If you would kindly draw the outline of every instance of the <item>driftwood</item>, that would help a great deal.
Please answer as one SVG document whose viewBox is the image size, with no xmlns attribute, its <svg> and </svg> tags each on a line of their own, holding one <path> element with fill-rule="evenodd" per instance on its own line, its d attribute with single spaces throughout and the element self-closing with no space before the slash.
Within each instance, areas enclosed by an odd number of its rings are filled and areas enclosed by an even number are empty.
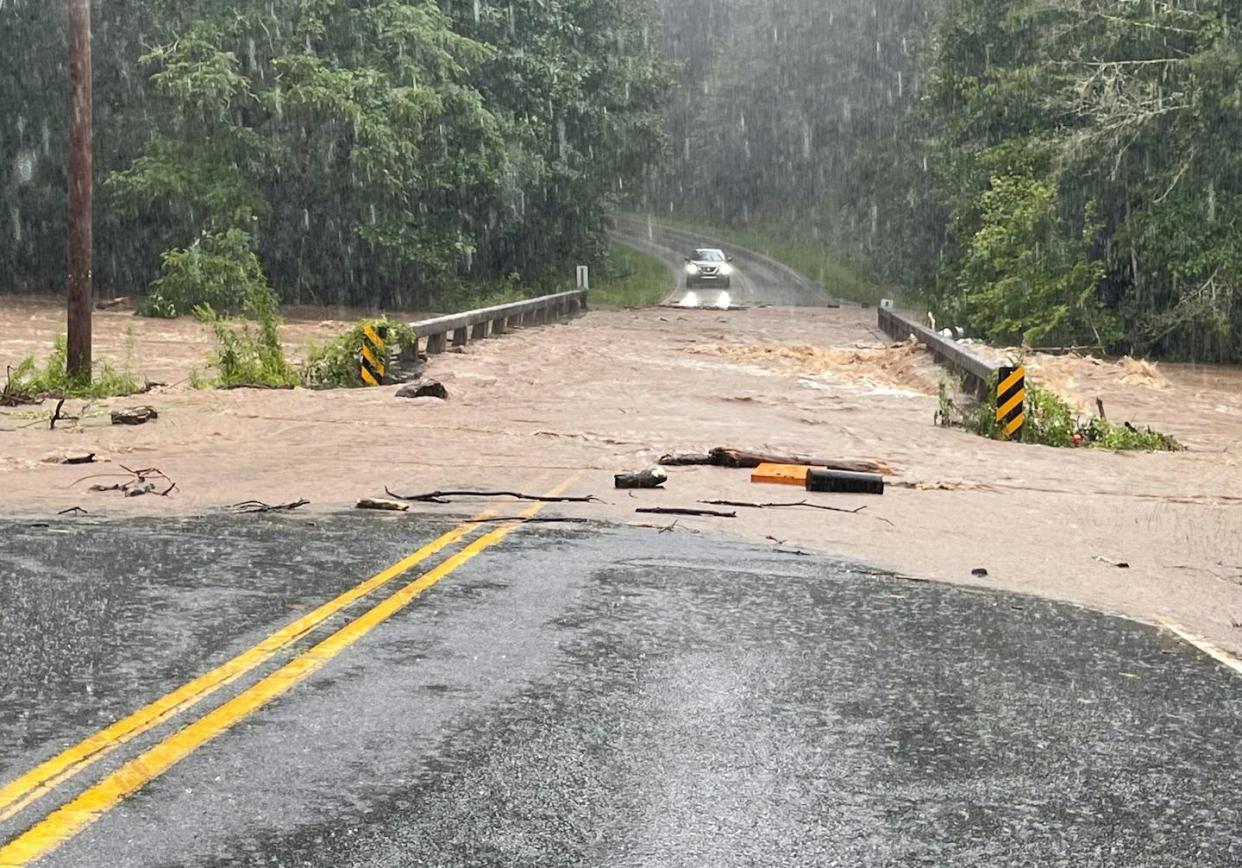
<svg viewBox="0 0 1242 868">
<path fill-rule="evenodd" d="M 724 512 L 708 510 L 673 508 L 642 508 L 636 509 L 636 513 L 643 514 L 697 517 L 736 518 L 737 512 Z"/>
<path fill-rule="evenodd" d="M 100 300 L 95 304 L 95 309 L 100 311 L 111 310 L 126 305 L 129 301 L 129 297 L 116 297 L 109 300 Z"/>
<path fill-rule="evenodd" d="M 757 509 L 798 508 L 806 508 L 847 514 L 856 515 L 865 511 L 866 505 L 855 509 L 847 509 L 811 503 L 807 501 L 771 503 L 761 503 L 739 502 L 723 500 L 698 501 L 704 505 Z"/>
<path fill-rule="evenodd" d="M 74 515 L 85 515 L 89 514 L 88 511 L 81 507 L 76 506 L 58 512 L 57 516 Z"/>
<path fill-rule="evenodd" d="M 157 468 L 145 468 L 136 470 L 120 465 L 118 466 L 132 477 L 127 482 L 108 485 L 99 484 L 91 486 L 90 492 L 108 492 L 117 491 L 128 497 L 134 497 L 155 494 L 162 497 L 170 494 L 177 488 L 177 484 Z M 71 486 L 92 479 L 114 477 L 122 474 L 97 474 L 76 480 Z M 157 482 L 169 484 L 161 490 Z"/>
<path fill-rule="evenodd" d="M 150 406 L 141 406 L 112 411 L 111 416 L 112 425 L 123 425 L 132 426 L 141 425 L 158 418 L 158 412 Z"/>
<path fill-rule="evenodd" d="M 745 469 L 757 468 L 762 464 L 779 464 L 817 467 L 850 472 L 879 473 L 885 475 L 895 475 L 895 469 L 886 462 L 877 460 L 846 460 L 749 452 L 731 448 L 719 447 L 706 454 L 672 454 L 663 456 L 658 463 L 665 466 L 712 466 Z"/>
<path fill-rule="evenodd" d="M 60 398 L 57 403 L 49 423 L 49 430 L 55 430 L 56 423 L 62 418 L 61 412 L 65 403 L 66 398 Z"/>
<path fill-rule="evenodd" d="M 250 500 L 233 505 L 229 508 L 240 514 L 253 514 L 283 511 L 293 511 L 310 504 L 310 500 L 300 499 L 297 501 L 288 503 L 271 505 L 257 500 Z"/>
<path fill-rule="evenodd" d="M 600 499 L 594 496 L 578 497 L 553 497 L 532 495 L 507 491 L 471 491 L 467 490 L 451 491 L 437 491 L 416 495 L 403 495 L 395 493 L 386 487 L 385 491 L 388 496 L 398 500 L 414 503 L 450 504 L 450 498 L 464 497 L 479 498 L 509 498 L 522 501 L 545 503 L 602 503 Z"/>
<path fill-rule="evenodd" d="M 397 501 L 365 498 L 357 502 L 356 509 L 381 511 L 404 512 L 408 511 L 410 505 Z"/>
</svg>

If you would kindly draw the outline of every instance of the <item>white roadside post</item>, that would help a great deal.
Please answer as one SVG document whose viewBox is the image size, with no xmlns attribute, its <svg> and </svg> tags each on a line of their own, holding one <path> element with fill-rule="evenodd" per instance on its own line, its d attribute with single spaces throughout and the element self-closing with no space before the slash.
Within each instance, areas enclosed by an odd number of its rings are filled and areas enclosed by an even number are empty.
<svg viewBox="0 0 1242 868">
<path fill-rule="evenodd" d="M 576 285 L 578 290 L 590 290 L 589 271 L 589 266 L 577 266 L 577 274 Z"/>
</svg>

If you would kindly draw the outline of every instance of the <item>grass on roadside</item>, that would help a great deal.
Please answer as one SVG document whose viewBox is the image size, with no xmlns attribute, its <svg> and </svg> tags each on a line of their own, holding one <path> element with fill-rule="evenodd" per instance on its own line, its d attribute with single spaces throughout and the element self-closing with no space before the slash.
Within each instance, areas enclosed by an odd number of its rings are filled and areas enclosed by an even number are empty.
<svg viewBox="0 0 1242 868">
<path fill-rule="evenodd" d="M 589 300 L 593 307 L 616 308 L 643 306 L 661 304 L 675 288 L 675 279 L 665 264 L 657 258 L 619 244 L 612 244 L 610 250 L 609 262 L 604 274 L 593 277 Z"/>
<path fill-rule="evenodd" d="M 53 349 L 46 362 L 42 367 L 32 353 L 7 372 L 5 384 L 0 389 L 0 406 L 27 403 L 36 403 L 46 398 L 76 398 L 97 399 L 133 395 L 143 390 L 143 386 L 132 373 L 134 346 L 133 334 L 131 329 L 127 334 L 125 362 L 120 369 L 106 359 L 94 363 L 90 382 L 84 382 L 70 375 L 67 369 L 67 338 L 62 335 L 55 339 Z"/>
<path fill-rule="evenodd" d="M 832 297 L 855 302 L 877 305 L 884 294 L 882 288 L 851 267 L 821 242 L 809 236 L 804 229 L 756 223 L 745 227 L 715 226 L 690 217 L 678 215 L 661 215 L 655 218 L 658 222 L 765 254 L 783 263 L 813 280 Z"/>
</svg>

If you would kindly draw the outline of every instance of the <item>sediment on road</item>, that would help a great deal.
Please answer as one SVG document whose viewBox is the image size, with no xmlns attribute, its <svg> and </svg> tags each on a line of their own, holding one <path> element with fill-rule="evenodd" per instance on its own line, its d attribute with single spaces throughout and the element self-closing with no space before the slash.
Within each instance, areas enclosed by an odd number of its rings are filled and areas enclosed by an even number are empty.
<svg viewBox="0 0 1242 868">
<path fill-rule="evenodd" d="M 612 492 L 612 474 L 642 469 L 666 453 L 703 451 L 722 444 L 758 450 L 885 460 L 899 470 L 884 497 L 820 495 L 858 515 L 805 510 L 741 510 L 735 520 L 683 518 L 673 533 L 738 534 L 794 551 L 812 549 L 854 558 L 912 576 L 1033 593 L 1152 621 L 1165 617 L 1232 650 L 1242 646 L 1242 483 L 1242 377 L 1236 371 L 1065 358 L 1032 359 L 1034 371 L 1088 406 L 1101 397 L 1111 417 L 1167 431 L 1189 447 L 1178 454 L 1127 454 L 1008 445 L 933 426 L 940 372 L 928 357 L 892 344 L 874 326 L 874 311 L 771 308 L 739 312 L 646 310 L 590 314 L 571 323 L 522 330 L 432 359 L 428 374 L 443 382 L 450 399 L 397 401 L 394 387 L 348 391 L 195 391 L 182 383 L 142 397 L 160 412 L 157 421 L 133 429 L 110 426 L 107 412 L 125 401 L 96 401 L 79 422 L 47 430 L 51 407 L 0 410 L 0 513 L 44 518 L 75 506 L 98 516 L 201 513 L 254 499 L 274 504 L 308 499 L 310 511 L 349 508 L 359 499 L 396 491 L 481 487 L 531 491 L 558 472 L 587 470 L 572 494 L 599 494 L 609 503 L 554 506 L 545 513 L 656 526 L 636 507 L 694 507 L 702 500 L 755 501 L 797 500 L 802 494 L 752 485 L 749 472 L 711 467 L 671 468 L 664 491 Z M 200 364 L 210 338 L 196 323 L 137 321 L 135 355 L 142 375 L 176 385 Z M 0 367 L 48 346 L 61 323 L 58 309 L 6 300 L 0 320 Z M 134 497 L 88 490 L 81 477 L 123 466 L 157 467 L 178 485 L 168 497 Z M 132 316 L 99 315 L 99 347 L 118 357 Z M 88 468 L 43 462 L 50 452 L 96 453 L 101 464 Z M 313 321 L 292 326 L 291 343 L 335 327 Z M 477 505 L 419 505 L 414 511 L 465 512 Z"/>
</svg>

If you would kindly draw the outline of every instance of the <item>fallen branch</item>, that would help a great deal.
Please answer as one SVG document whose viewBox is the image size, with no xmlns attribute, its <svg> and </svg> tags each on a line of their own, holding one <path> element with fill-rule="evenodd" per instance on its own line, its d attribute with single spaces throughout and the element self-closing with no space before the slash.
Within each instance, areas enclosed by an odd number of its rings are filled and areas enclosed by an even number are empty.
<svg viewBox="0 0 1242 868">
<path fill-rule="evenodd" d="M 868 507 L 864 506 L 852 510 L 811 503 L 807 501 L 780 503 L 756 503 L 719 500 L 710 501 L 704 500 L 699 502 L 706 505 L 759 509 L 786 508 L 805 508 L 856 515 L 864 511 Z"/>
<path fill-rule="evenodd" d="M 737 518 L 737 512 L 724 512 L 709 510 L 670 508 L 636 508 L 636 513 L 643 514 L 698 517 Z"/>
<path fill-rule="evenodd" d="M 89 514 L 88 511 L 80 507 L 76 506 L 58 512 L 57 516 L 74 515 L 85 515 Z"/>
<path fill-rule="evenodd" d="M 177 488 L 177 483 L 157 468 L 132 469 L 122 465 L 117 465 L 132 477 L 128 482 L 109 485 L 94 484 L 88 491 L 95 492 L 105 492 L 118 491 L 128 498 L 152 494 L 163 497 L 168 496 Z M 95 474 L 77 480 L 68 487 L 72 487 L 86 480 L 121 476 L 125 474 Z M 168 482 L 168 487 L 160 491 L 152 480 Z"/>
<path fill-rule="evenodd" d="M 764 464 L 775 464 L 809 466 L 849 472 L 878 473 L 884 475 L 894 475 L 897 471 L 886 462 L 878 460 L 845 460 L 749 452 L 720 446 L 707 454 L 672 454 L 663 456 L 658 463 L 665 466 L 713 466 L 740 469 L 752 469 Z"/>
<path fill-rule="evenodd" d="M 385 491 L 390 497 L 409 502 L 444 504 L 452 503 L 450 498 L 461 497 L 486 498 L 510 498 L 523 501 L 546 503 L 603 503 L 600 499 L 594 496 L 578 497 L 561 497 L 539 496 L 507 491 L 435 491 L 418 495 L 401 495 L 393 492 L 386 487 Z"/>
<path fill-rule="evenodd" d="M 365 498 L 357 502 L 355 508 L 365 510 L 387 511 L 398 512 L 406 512 L 409 508 L 408 504 L 395 501 Z"/>
<path fill-rule="evenodd" d="M 239 514 L 253 514 L 283 511 L 293 511 L 310 504 L 310 500 L 300 499 L 297 501 L 288 503 L 272 505 L 256 500 L 244 501 L 229 507 Z"/>
<path fill-rule="evenodd" d="M 61 412 L 66 400 L 65 398 L 60 398 L 57 403 L 49 423 L 49 430 L 55 430 L 56 423 L 62 418 Z"/>
</svg>

